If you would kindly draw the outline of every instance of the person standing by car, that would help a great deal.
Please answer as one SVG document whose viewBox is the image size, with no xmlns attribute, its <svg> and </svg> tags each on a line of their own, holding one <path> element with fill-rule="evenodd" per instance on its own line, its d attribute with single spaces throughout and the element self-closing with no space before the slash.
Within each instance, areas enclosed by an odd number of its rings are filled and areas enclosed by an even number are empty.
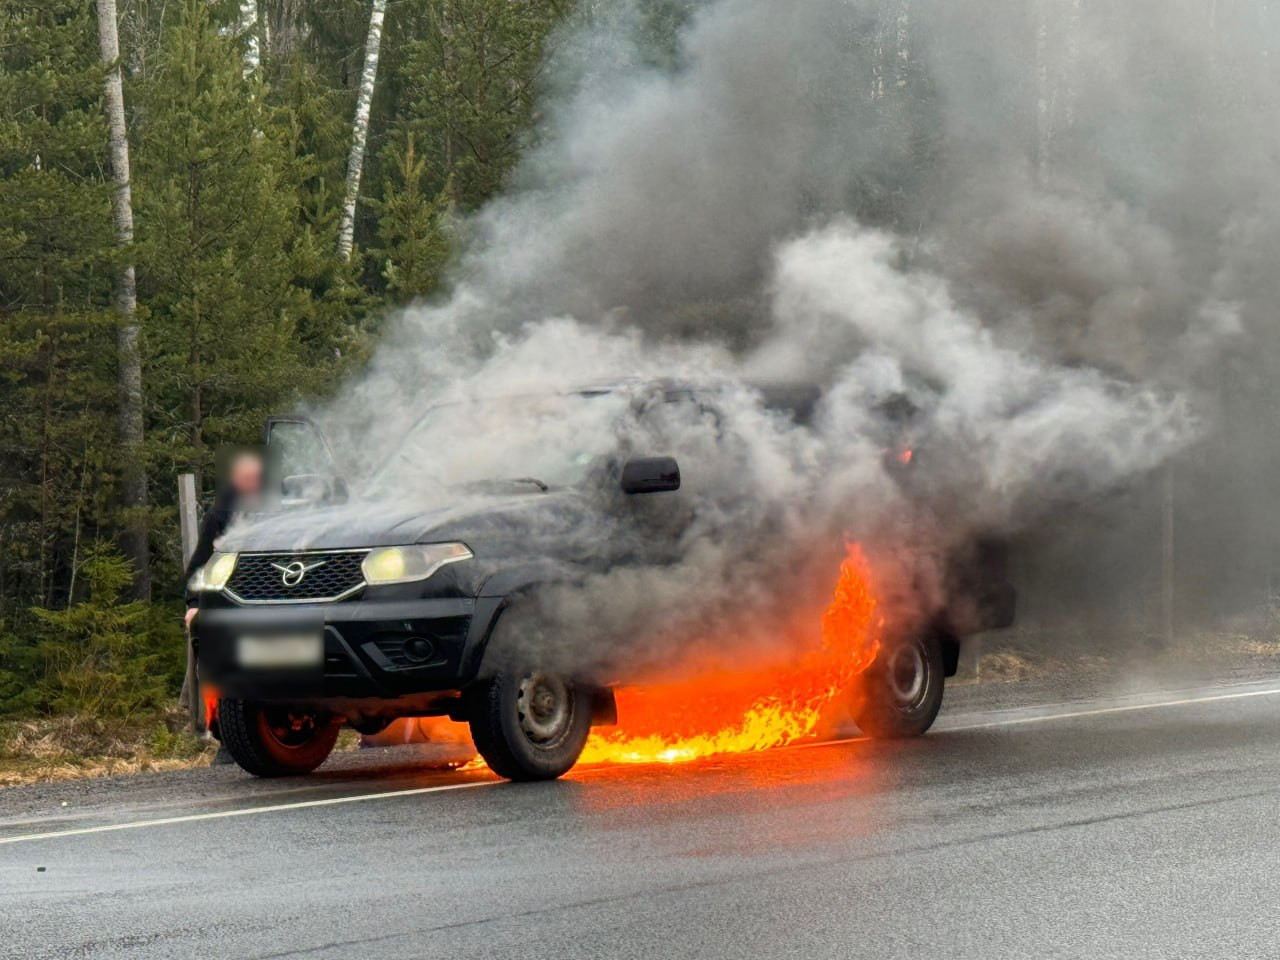
<svg viewBox="0 0 1280 960">
<path fill-rule="evenodd" d="M 231 457 L 226 470 L 225 481 L 221 485 L 214 503 L 203 519 L 196 544 L 185 570 L 185 592 L 187 605 L 184 621 L 188 645 L 190 641 L 191 626 L 198 612 L 198 595 L 192 588 L 193 578 L 213 554 L 216 541 L 225 533 L 237 513 L 243 513 L 257 502 L 262 492 L 263 478 L 263 459 L 256 451 L 239 451 Z M 215 762 L 231 762 L 224 748 L 220 748 Z M 185 703 L 189 694 L 185 679 L 181 698 Z"/>
<path fill-rule="evenodd" d="M 185 570 L 187 608 L 185 623 L 189 629 L 197 611 L 198 595 L 190 588 L 195 573 L 211 558 L 216 541 L 226 532 L 235 514 L 243 512 L 257 502 L 262 491 L 263 471 L 263 458 L 255 451 L 239 451 L 230 459 L 226 474 L 226 482 L 222 484 L 213 505 L 202 521 L 196 545 Z"/>
</svg>

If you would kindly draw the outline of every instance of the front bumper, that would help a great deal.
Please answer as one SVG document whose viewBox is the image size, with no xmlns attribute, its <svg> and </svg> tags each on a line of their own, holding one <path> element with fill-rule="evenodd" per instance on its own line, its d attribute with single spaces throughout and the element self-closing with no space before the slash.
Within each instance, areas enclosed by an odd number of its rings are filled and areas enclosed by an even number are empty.
<svg viewBox="0 0 1280 960">
<path fill-rule="evenodd" d="M 501 598 L 456 598 L 368 600 L 270 606 L 239 606 L 222 597 L 203 602 L 193 628 L 201 680 L 214 686 L 221 695 L 258 700 L 392 699 L 417 694 L 461 689 L 475 678 L 489 633 L 502 603 Z M 321 633 L 324 661 L 316 667 L 277 669 L 244 666 L 239 662 L 238 645 L 242 635 L 268 636 Z"/>
</svg>

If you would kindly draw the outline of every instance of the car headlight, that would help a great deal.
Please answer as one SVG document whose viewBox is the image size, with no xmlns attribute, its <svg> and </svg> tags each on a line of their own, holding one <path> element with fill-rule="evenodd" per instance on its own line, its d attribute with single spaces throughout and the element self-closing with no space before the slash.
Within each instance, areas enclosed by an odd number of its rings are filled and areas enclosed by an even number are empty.
<svg viewBox="0 0 1280 960">
<path fill-rule="evenodd" d="M 443 543 L 377 548 L 367 554 L 362 564 L 362 572 L 367 583 L 371 585 L 387 585 L 426 580 L 445 565 L 471 558 L 473 552 L 463 543 Z"/>
<path fill-rule="evenodd" d="M 196 575 L 196 589 L 202 591 L 221 591 L 229 581 L 235 569 L 238 556 L 236 553 L 215 553 Z"/>
</svg>

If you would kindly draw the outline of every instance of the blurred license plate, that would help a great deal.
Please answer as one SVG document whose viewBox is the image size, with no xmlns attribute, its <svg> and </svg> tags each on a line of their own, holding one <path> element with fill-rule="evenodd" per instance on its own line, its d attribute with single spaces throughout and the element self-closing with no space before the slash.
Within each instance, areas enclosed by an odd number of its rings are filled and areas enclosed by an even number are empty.
<svg viewBox="0 0 1280 960">
<path fill-rule="evenodd" d="M 247 635 L 239 637 L 237 646 L 238 662 L 242 667 L 255 668 L 316 667 L 323 662 L 323 637 L 319 634 L 282 634 L 258 636 Z"/>
</svg>

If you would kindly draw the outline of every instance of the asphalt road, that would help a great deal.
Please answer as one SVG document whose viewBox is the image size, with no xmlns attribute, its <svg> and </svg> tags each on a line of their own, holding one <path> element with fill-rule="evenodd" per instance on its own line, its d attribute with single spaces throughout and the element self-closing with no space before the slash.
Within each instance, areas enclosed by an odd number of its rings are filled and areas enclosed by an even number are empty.
<svg viewBox="0 0 1280 960">
<path fill-rule="evenodd" d="M 300 781 L 263 783 L 224 770 L 0 793 L 0 957 L 22 957 L 576 958 L 1274 957 L 1280 954 L 1280 678 L 1269 682 L 1015 710 L 950 710 L 935 733 L 912 744 L 842 742 L 675 767 L 579 769 L 566 781 L 535 785 L 494 784 L 477 777 L 367 762 Z"/>
</svg>

